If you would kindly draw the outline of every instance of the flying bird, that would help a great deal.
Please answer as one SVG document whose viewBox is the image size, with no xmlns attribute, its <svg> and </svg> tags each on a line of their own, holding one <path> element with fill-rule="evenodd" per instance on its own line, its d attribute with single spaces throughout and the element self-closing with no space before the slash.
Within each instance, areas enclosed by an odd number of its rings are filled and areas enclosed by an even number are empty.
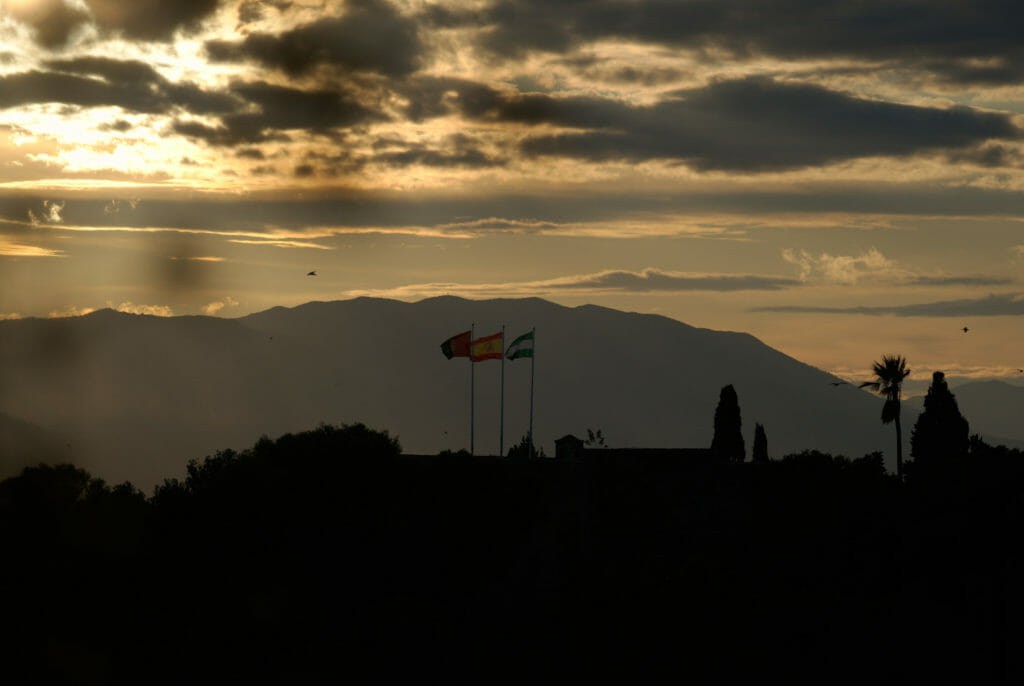
<svg viewBox="0 0 1024 686">
<path fill-rule="evenodd" d="M 1019 369 L 1019 367 L 1016 371 L 1019 373 L 1024 373 L 1024 369 Z"/>
<path fill-rule="evenodd" d="M 830 385 L 837 386 L 847 384 L 849 383 L 845 381 L 838 381 L 836 382 L 830 382 L 829 381 Z"/>
<path fill-rule="evenodd" d="M 969 328 L 965 326 L 965 327 L 962 328 L 962 330 L 965 334 L 966 333 L 969 331 Z"/>
<path fill-rule="evenodd" d="M 317 274 L 315 270 L 314 270 L 307 273 L 307 276 L 317 276 Z"/>
</svg>

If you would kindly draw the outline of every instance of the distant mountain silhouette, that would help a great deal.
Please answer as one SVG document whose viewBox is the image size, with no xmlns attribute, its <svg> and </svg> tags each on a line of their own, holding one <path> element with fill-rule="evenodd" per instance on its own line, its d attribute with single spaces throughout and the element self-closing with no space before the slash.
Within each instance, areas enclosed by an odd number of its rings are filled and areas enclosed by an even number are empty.
<svg viewBox="0 0 1024 686">
<path fill-rule="evenodd" d="M 987 381 L 970 382 L 951 388 L 962 414 L 969 421 L 971 434 L 979 434 L 989 443 L 1024 449 L 1024 387 L 993 380 Z M 906 408 L 910 425 L 923 408 L 923 396 L 913 398 L 907 401 Z"/>
<path fill-rule="evenodd" d="M 186 461 L 224 448 L 248 445 L 257 437 L 307 429 L 321 423 L 362 423 L 396 434 L 407 453 L 428 453 L 469 447 L 469 361 L 444 358 L 438 344 L 475 322 L 477 335 L 494 334 L 506 323 L 507 339 L 537 327 L 535 442 L 552 455 L 554 438 L 599 427 L 613 447 L 708 447 L 712 440 L 714 411 L 721 387 L 732 383 L 738 394 L 746 443 L 752 444 L 755 422 L 766 426 L 772 457 L 809 448 L 855 457 L 880 449 L 891 463 L 892 435 L 878 420 L 882 401 L 849 385 L 833 387 L 834 377 L 770 348 L 748 334 L 699 329 L 662 316 L 623 312 L 591 305 L 569 308 L 535 298 L 474 301 L 446 296 L 413 303 L 367 298 L 276 308 L 236 319 L 191 316 L 162 318 L 103 310 L 75 318 L 0 321 L 0 367 L 6 371 L 0 390 L 0 411 L 66 436 L 77 463 L 111 482 L 128 479 L 146 490 L 165 477 L 182 475 Z M 476 453 L 492 454 L 498 451 L 498 361 L 487 361 L 476 367 Z M 526 431 L 528 419 L 529 359 L 506 363 L 505 450 Z"/>
</svg>

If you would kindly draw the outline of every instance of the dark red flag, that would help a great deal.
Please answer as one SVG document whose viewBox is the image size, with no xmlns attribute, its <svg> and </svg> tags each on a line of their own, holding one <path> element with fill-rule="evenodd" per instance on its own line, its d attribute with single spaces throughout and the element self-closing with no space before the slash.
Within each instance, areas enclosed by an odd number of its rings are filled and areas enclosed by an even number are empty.
<svg viewBox="0 0 1024 686">
<path fill-rule="evenodd" d="M 465 331 L 446 340 L 440 346 L 443 353 L 449 360 L 455 357 L 470 357 L 471 331 Z"/>
</svg>

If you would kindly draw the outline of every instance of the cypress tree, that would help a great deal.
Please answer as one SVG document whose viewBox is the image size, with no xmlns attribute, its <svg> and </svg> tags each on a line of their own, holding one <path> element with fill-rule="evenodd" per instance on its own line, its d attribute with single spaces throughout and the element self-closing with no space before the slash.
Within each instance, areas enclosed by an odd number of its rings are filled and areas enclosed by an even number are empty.
<svg viewBox="0 0 1024 686">
<path fill-rule="evenodd" d="M 741 417 L 737 393 L 731 384 L 721 389 L 719 402 L 714 414 L 714 434 L 711 449 L 723 461 L 743 462 L 745 458 L 745 445 L 741 430 Z"/>
<path fill-rule="evenodd" d="M 767 449 L 767 439 L 765 430 L 762 424 L 756 422 L 754 441 L 752 449 L 752 462 L 759 463 L 764 463 L 769 461 Z"/>
<path fill-rule="evenodd" d="M 924 410 L 919 416 L 914 426 L 911 437 L 911 454 L 917 464 L 936 465 L 967 454 L 969 446 L 969 424 L 960 412 L 954 395 L 949 389 L 943 372 L 936 370 L 924 401 Z"/>
</svg>

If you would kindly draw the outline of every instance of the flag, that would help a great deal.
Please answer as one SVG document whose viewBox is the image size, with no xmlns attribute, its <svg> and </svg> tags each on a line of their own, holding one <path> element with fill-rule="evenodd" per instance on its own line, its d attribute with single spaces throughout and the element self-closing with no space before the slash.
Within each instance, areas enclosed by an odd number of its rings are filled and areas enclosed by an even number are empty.
<svg viewBox="0 0 1024 686">
<path fill-rule="evenodd" d="M 448 360 L 454 357 L 470 357 L 470 351 L 471 331 L 465 331 L 446 340 L 440 346 L 443 353 Z"/>
<path fill-rule="evenodd" d="M 492 335 L 478 338 L 472 342 L 471 355 L 471 359 L 475 362 L 490 359 L 502 359 L 502 350 L 503 334 L 499 332 Z"/>
<path fill-rule="evenodd" d="M 534 332 L 531 330 L 512 341 L 505 354 L 505 357 L 511 360 L 526 357 L 533 358 Z"/>
</svg>

